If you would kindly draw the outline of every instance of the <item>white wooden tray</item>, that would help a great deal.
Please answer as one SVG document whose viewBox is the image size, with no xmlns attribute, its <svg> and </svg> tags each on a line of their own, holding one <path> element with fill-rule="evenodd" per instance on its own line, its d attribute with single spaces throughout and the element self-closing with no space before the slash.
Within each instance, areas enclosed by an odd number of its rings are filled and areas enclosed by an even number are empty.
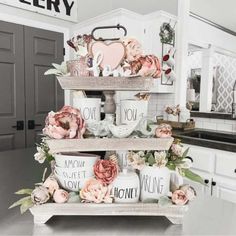
<svg viewBox="0 0 236 236">
<path fill-rule="evenodd" d="M 126 150 L 162 150 L 160 151 L 168 150 L 173 142 L 173 137 L 169 138 L 122 138 L 124 139 L 113 138 L 83 139 L 63 139 L 59 140 L 53 139 L 47 139 L 46 141 L 50 149 L 50 153 L 66 152 L 81 151 L 103 151 Z"/>
<path fill-rule="evenodd" d="M 58 80 L 60 84 L 63 89 L 72 90 L 87 90 L 91 91 L 102 90 L 102 91 L 107 90 L 130 91 L 147 91 L 151 89 L 153 87 L 154 83 L 154 79 L 152 78 L 134 77 L 136 78 L 120 77 L 57 77 Z"/>
<path fill-rule="evenodd" d="M 128 216 L 164 216 L 170 220 L 174 224 L 183 224 L 183 217 L 185 213 L 188 209 L 188 206 L 178 206 L 174 205 L 168 206 L 160 206 L 156 203 L 150 203 L 116 204 L 104 204 L 82 203 L 70 203 L 60 204 L 52 203 L 48 203 L 39 206 L 35 206 L 29 209 L 34 217 L 34 224 L 43 224 L 47 222 L 52 216 L 66 215 L 75 216 L 87 215 L 88 216 L 92 215 L 95 216 Z"/>
</svg>

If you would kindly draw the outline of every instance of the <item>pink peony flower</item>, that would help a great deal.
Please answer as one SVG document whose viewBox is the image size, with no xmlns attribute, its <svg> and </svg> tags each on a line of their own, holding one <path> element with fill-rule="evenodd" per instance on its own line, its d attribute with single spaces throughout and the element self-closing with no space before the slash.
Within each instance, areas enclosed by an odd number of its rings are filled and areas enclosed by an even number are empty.
<svg viewBox="0 0 236 236">
<path fill-rule="evenodd" d="M 179 157 L 182 157 L 183 153 L 184 152 L 183 147 L 178 144 L 172 144 L 171 149 L 174 154 Z"/>
<path fill-rule="evenodd" d="M 44 130 L 43 128 L 43 133 L 51 138 L 57 139 L 70 138 L 68 139 L 77 138 L 83 138 L 83 135 L 86 129 L 84 120 L 83 120 L 80 112 L 78 109 L 68 106 L 64 106 L 61 110 L 55 113 L 56 112 L 50 112 L 47 117 L 45 123 L 46 124 Z"/>
<path fill-rule="evenodd" d="M 191 185 L 186 184 L 186 185 L 181 186 L 179 189 L 183 191 L 183 193 L 184 191 L 187 198 L 189 201 L 193 201 L 196 197 L 196 192 L 193 187 L 189 186 Z"/>
<path fill-rule="evenodd" d="M 111 160 L 99 160 L 95 163 L 94 168 L 94 173 L 97 179 L 101 181 L 104 184 L 109 184 L 117 177 L 118 171 L 118 165 Z"/>
<path fill-rule="evenodd" d="M 145 55 L 147 56 L 142 56 L 140 57 L 136 60 L 130 63 L 130 67 L 132 75 L 133 74 L 137 74 L 144 77 L 148 77 L 150 76 L 154 78 L 159 78 L 161 75 L 162 70 L 161 69 L 161 65 L 158 58 L 156 56 L 152 55 Z"/>
<path fill-rule="evenodd" d="M 62 189 L 58 189 L 54 192 L 53 196 L 53 200 L 57 203 L 64 203 L 68 201 L 69 197 L 69 193 L 66 191 Z"/>
<path fill-rule="evenodd" d="M 59 186 L 56 179 L 55 179 L 52 175 L 48 177 L 43 184 L 43 186 L 47 188 L 51 196 L 52 196 L 55 191 L 59 189 Z"/>
<path fill-rule="evenodd" d="M 181 190 L 176 190 L 172 195 L 172 202 L 177 205 L 185 205 L 188 201 L 189 199 L 187 197 L 185 192 Z"/>
<path fill-rule="evenodd" d="M 162 124 L 157 127 L 155 132 L 156 136 L 156 137 L 161 138 L 171 137 L 172 135 L 172 127 L 170 125 L 166 124 Z"/>
<path fill-rule="evenodd" d="M 125 38 L 123 41 L 124 46 L 125 44 L 126 50 L 126 55 L 125 59 L 129 62 L 136 60 L 142 55 L 143 51 L 142 52 L 142 47 L 139 41 L 134 38 Z"/>
<path fill-rule="evenodd" d="M 103 203 L 101 202 L 108 203 L 112 203 L 113 199 L 111 195 L 110 194 L 111 190 L 109 186 L 105 186 L 102 182 L 96 179 L 92 178 L 92 179 L 87 180 L 83 188 L 81 189 L 80 194 L 81 199 L 84 199 L 82 200 L 86 202 Z"/>
</svg>

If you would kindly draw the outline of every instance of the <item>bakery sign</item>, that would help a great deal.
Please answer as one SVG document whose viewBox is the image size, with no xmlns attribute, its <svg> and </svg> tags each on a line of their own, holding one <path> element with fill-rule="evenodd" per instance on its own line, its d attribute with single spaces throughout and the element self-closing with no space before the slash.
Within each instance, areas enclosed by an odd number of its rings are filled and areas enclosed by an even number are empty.
<svg viewBox="0 0 236 236">
<path fill-rule="evenodd" d="M 26 10 L 32 11 L 41 14 L 47 15 L 49 16 L 58 18 L 69 21 L 77 22 L 77 14 L 78 16 L 77 7 L 77 0 L 13 0 L 0 0 L 0 3 L 7 5 L 8 5 Z"/>
</svg>

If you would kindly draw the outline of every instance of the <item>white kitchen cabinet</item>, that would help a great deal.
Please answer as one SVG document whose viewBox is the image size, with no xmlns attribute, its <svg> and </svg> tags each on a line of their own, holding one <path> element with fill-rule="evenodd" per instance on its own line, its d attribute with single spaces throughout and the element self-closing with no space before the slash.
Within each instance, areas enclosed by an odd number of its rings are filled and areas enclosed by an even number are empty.
<svg viewBox="0 0 236 236">
<path fill-rule="evenodd" d="M 236 203 L 236 183 L 234 184 L 230 184 L 226 181 L 223 181 L 218 179 L 218 181 L 213 181 L 212 191 L 212 195 L 216 197 L 221 199 L 230 201 Z"/>
<path fill-rule="evenodd" d="M 199 194 L 204 196 L 209 195 L 216 197 L 233 202 L 236 202 L 236 153 L 214 149 L 207 148 L 193 145 L 184 144 L 185 149 L 186 148 L 190 147 L 188 155 L 193 158 L 193 171 L 201 176 L 208 182 L 207 186 L 200 185 L 189 180 L 185 180 L 185 182 L 193 186 Z"/>
</svg>

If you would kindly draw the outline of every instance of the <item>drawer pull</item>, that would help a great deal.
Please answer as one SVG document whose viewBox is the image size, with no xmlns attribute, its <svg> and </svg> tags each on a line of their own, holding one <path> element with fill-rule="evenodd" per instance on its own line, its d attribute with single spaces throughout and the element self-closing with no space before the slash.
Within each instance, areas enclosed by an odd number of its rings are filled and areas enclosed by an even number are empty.
<svg viewBox="0 0 236 236">
<path fill-rule="evenodd" d="M 212 181 L 212 186 L 216 186 L 216 182 L 214 181 Z"/>
<path fill-rule="evenodd" d="M 236 173 L 236 169 L 235 168 L 234 173 Z"/>
<path fill-rule="evenodd" d="M 210 182 L 208 181 L 210 180 L 206 179 L 204 180 L 205 184 L 208 184 Z"/>
</svg>

